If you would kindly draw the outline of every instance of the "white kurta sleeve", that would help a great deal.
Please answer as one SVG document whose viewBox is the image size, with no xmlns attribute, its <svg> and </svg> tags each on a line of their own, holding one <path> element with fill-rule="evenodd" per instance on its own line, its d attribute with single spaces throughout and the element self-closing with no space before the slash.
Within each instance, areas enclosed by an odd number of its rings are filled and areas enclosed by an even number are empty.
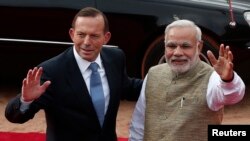
<svg viewBox="0 0 250 141">
<path fill-rule="evenodd" d="M 237 103 L 243 99 L 245 92 L 245 85 L 243 81 L 235 71 L 234 74 L 234 79 L 230 82 L 223 82 L 218 74 L 214 71 L 211 75 L 209 80 L 207 92 L 207 100 L 208 106 L 211 110 L 216 111 L 217 111 L 225 106 L 223 105 L 229 105 Z"/>
<path fill-rule="evenodd" d="M 136 104 L 132 117 L 129 130 L 129 141 L 142 141 L 143 139 L 144 134 L 144 130 L 145 112 L 146 105 L 145 98 L 145 87 L 147 79 L 147 75 L 144 80 L 140 95 L 140 96 Z"/>
</svg>

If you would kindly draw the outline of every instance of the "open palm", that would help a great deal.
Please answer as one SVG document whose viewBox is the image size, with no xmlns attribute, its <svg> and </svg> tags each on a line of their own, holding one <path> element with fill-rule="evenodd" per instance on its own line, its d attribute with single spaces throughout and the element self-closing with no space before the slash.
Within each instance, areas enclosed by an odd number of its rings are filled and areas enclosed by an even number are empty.
<svg viewBox="0 0 250 141">
<path fill-rule="evenodd" d="M 48 81 L 47 81 L 41 85 L 40 83 L 40 79 L 43 71 L 42 67 L 39 68 L 35 67 L 34 69 L 30 69 L 27 74 L 26 78 L 23 80 L 22 91 L 22 99 L 27 102 L 30 101 L 32 101 L 36 99 L 42 95 L 50 84 L 52 82 Z"/>
<path fill-rule="evenodd" d="M 217 60 L 214 55 L 211 51 L 206 52 L 210 61 L 216 72 L 220 75 L 221 79 L 225 81 L 229 81 L 233 79 L 233 62 L 232 64 L 233 59 L 233 55 L 231 51 L 230 50 L 229 46 L 224 47 L 224 44 L 222 44 L 220 45 L 219 56 Z"/>
</svg>

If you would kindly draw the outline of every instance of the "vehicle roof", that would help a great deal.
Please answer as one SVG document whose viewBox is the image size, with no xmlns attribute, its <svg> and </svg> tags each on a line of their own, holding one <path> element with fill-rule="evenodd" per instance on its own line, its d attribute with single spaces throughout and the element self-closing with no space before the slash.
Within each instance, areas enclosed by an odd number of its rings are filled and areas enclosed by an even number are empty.
<svg viewBox="0 0 250 141">
<path fill-rule="evenodd" d="M 82 4 L 86 5 L 90 5 L 94 6 L 98 0 L 91 0 L 87 1 L 77 0 L 66 0 L 63 2 L 57 1 L 53 1 L 35 0 L 37 1 L 31 0 L 27 0 L 23 1 L 17 0 L 1 0 L 0 3 L 0 5 L 4 6 L 8 6 L 33 7 L 58 7 L 71 8 L 75 8 L 80 9 Z M 228 6 L 229 6 L 227 2 L 229 0 L 128 0 L 126 1 L 137 2 L 142 1 L 146 2 L 159 3 L 171 3 L 175 4 L 178 3 L 182 5 L 188 5 L 192 6 L 197 5 L 201 5 L 207 7 L 211 6 L 224 7 L 228 8 Z M 232 7 L 235 9 L 246 11 L 244 10 L 250 10 L 250 1 L 248 0 L 238 0 L 236 1 L 232 0 Z M 108 0 L 111 1 L 112 2 L 113 0 Z"/>
<path fill-rule="evenodd" d="M 205 6 L 212 6 L 227 7 L 228 9 L 229 5 L 227 1 L 228 0 L 143 0 L 141 1 L 153 2 L 157 2 L 166 3 L 164 2 L 172 3 L 189 4 L 193 5 L 194 4 L 196 5 L 197 4 Z M 248 0 L 240 0 L 234 1 L 232 0 L 232 7 L 239 10 L 239 9 L 242 10 L 250 10 L 250 1 Z"/>
</svg>

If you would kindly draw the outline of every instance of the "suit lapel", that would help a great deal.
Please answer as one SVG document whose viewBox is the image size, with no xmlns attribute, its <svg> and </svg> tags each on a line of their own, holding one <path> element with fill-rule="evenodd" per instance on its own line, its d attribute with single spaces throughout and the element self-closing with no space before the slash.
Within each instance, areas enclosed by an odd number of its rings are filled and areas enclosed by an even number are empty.
<svg viewBox="0 0 250 141">
<path fill-rule="evenodd" d="M 109 59 L 108 59 L 106 54 L 102 54 L 101 56 L 102 58 L 102 62 L 104 66 L 105 70 L 105 75 L 106 73 L 108 83 L 109 85 L 110 92 L 111 94 L 113 89 L 114 91 L 115 82 L 116 84 L 115 77 L 111 74 L 114 74 L 114 72 L 112 71 L 116 70 L 112 68 L 115 67 L 112 63 L 113 62 Z"/>
<path fill-rule="evenodd" d="M 91 115 L 96 116 L 96 115 L 92 102 L 91 98 L 87 89 L 86 83 L 85 82 L 82 76 L 79 68 L 74 57 L 73 53 L 73 49 L 72 49 L 68 52 L 67 56 L 69 61 L 67 63 L 67 79 L 71 87 L 74 92 L 73 92 L 75 95 L 77 100 L 75 101 L 79 102 L 79 105 L 82 105 L 85 110 L 88 110 Z"/>
</svg>

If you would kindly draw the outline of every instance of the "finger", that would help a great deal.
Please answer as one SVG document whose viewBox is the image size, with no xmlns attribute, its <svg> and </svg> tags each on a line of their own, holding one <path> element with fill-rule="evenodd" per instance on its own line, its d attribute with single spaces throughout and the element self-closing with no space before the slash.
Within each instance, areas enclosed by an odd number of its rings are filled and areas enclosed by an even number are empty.
<svg viewBox="0 0 250 141">
<path fill-rule="evenodd" d="M 30 82 L 32 73 L 32 70 L 30 69 L 27 74 L 26 79 L 27 79 L 26 82 L 28 84 Z"/>
<path fill-rule="evenodd" d="M 32 75 L 35 79 L 36 74 L 38 70 L 38 68 L 36 67 L 34 67 L 32 73 Z"/>
<path fill-rule="evenodd" d="M 25 77 L 22 82 L 24 88 L 25 87 L 27 86 L 27 79 Z"/>
<path fill-rule="evenodd" d="M 232 62 L 228 62 L 228 69 L 227 67 L 228 71 L 228 74 L 225 79 L 226 80 L 232 80 L 233 76 L 233 63 Z"/>
<path fill-rule="evenodd" d="M 28 75 L 29 75 L 28 79 L 28 83 L 29 83 L 33 82 L 34 78 L 34 76 L 36 69 L 34 67 L 33 69 L 29 69 L 31 70 Z"/>
<path fill-rule="evenodd" d="M 233 71 L 233 63 L 231 62 L 229 62 L 230 70 Z"/>
<path fill-rule="evenodd" d="M 43 86 L 45 90 L 46 90 L 51 83 L 51 81 L 47 81 L 43 83 Z"/>
<path fill-rule="evenodd" d="M 217 62 L 217 60 L 214 55 L 209 49 L 207 52 L 207 54 L 208 58 L 212 65 L 213 67 Z"/>
<path fill-rule="evenodd" d="M 224 54 L 224 56 L 227 60 L 229 55 L 230 54 L 228 54 L 230 50 L 229 46 L 226 46 Z"/>
<path fill-rule="evenodd" d="M 37 71 L 36 76 L 35 74 L 35 79 L 36 81 L 40 81 L 41 76 L 43 71 L 43 69 L 44 68 L 40 67 L 39 68 Z"/>
<path fill-rule="evenodd" d="M 224 55 L 224 44 L 221 44 L 220 47 L 219 53 L 219 57 L 223 57 Z"/>
<path fill-rule="evenodd" d="M 22 97 L 25 92 L 25 90 L 27 86 L 27 79 L 25 78 L 24 80 L 23 78 L 21 91 Z"/>
<path fill-rule="evenodd" d="M 51 83 L 51 81 L 47 81 L 43 83 L 41 87 L 42 91 L 42 93 L 46 91 L 46 90 L 49 86 Z"/>
<path fill-rule="evenodd" d="M 231 51 L 229 51 L 228 54 L 228 58 L 232 63 L 233 61 L 233 55 Z"/>
</svg>

